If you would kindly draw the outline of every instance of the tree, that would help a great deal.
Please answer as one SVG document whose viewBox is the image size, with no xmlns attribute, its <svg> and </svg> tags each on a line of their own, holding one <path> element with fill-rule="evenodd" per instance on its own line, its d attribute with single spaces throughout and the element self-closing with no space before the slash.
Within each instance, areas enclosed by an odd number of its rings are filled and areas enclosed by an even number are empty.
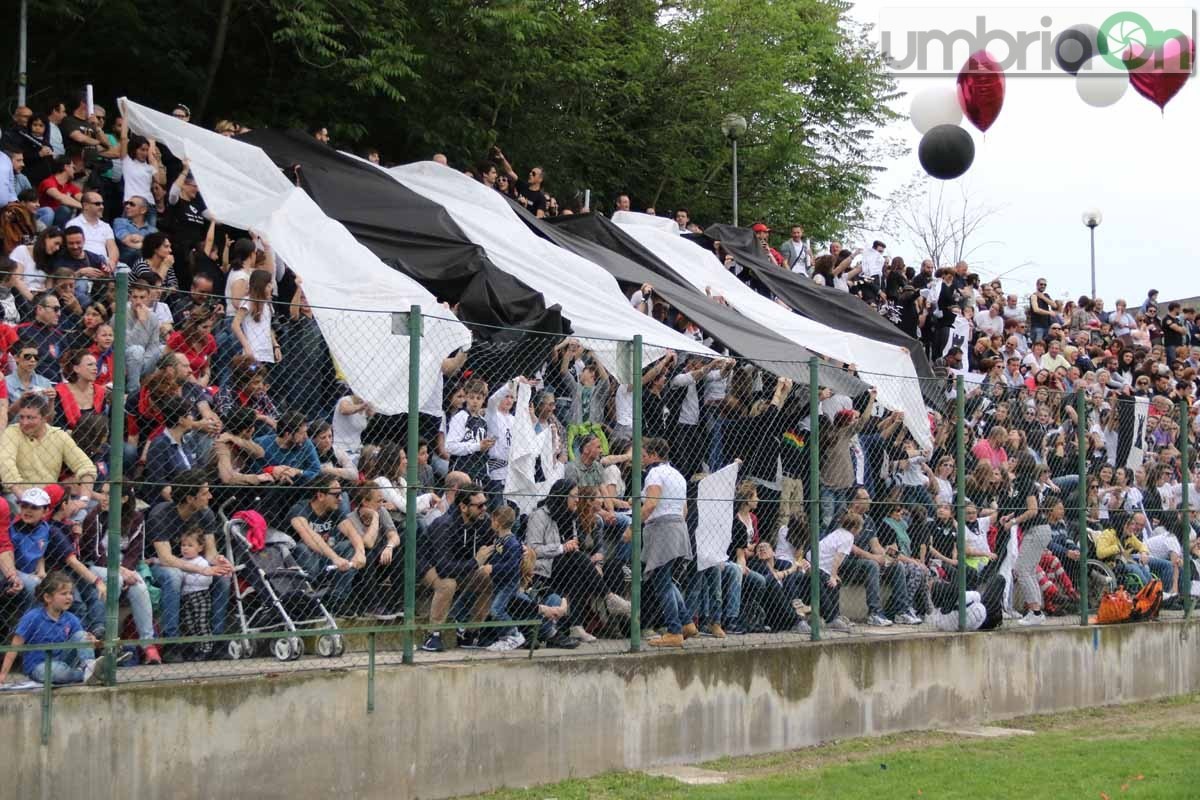
<svg viewBox="0 0 1200 800">
<path fill-rule="evenodd" d="M 978 240 L 981 229 L 999 208 L 980 201 L 971 190 L 968 181 L 958 182 L 948 191 L 946 182 L 933 180 L 920 172 L 892 194 L 879 227 L 881 231 L 898 239 L 908 240 L 920 248 L 922 259 L 931 259 L 936 267 L 950 266 L 969 259 L 983 248 L 996 242 Z"/>
</svg>

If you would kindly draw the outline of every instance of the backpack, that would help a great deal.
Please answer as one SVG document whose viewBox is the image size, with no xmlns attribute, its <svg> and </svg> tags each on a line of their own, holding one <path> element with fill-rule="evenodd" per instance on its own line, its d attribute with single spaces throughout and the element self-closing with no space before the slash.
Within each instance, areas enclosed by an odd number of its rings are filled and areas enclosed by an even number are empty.
<svg viewBox="0 0 1200 800">
<path fill-rule="evenodd" d="M 1133 601 L 1123 587 L 1115 591 L 1106 593 L 1102 597 L 1097 615 L 1088 621 L 1101 624 L 1115 624 L 1129 621 L 1133 610 Z"/>
<path fill-rule="evenodd" d="M 1156 578 L 1148 582 L 1134 598 L 1131 617 L 1131 621 L 1140 621 L 1153 620 L 1158 617 L 1163 598 L 1163 590 L 1161 580 Z"/>
</svg>

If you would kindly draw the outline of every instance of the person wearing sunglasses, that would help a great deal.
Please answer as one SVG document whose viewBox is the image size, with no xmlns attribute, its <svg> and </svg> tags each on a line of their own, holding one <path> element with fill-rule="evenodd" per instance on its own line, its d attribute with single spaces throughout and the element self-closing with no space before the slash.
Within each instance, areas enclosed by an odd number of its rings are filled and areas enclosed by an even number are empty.
<svg viewBox="0 0 1200 800">
<path fill-rule="evenodd" d="M 289 512 L 290 526 L 299 541 L 291 554 L 314 583 L 332 579 L 332 584 L 328 602 L 333 613 L 346 609 L 357 571 L 362 569 L 366 563 L 363 539 L 340 505 L 343 489 L 340 480 L 332 475 L 320 475 L 311 484 L 311 494 L 308 500 L 297 503 Z"/>
<path fill-rule="evenodd" d="M 140 258 L 142 245 L 146 237 L 158 231 L 154 221 L 150 219 L 150 203 L 145 197 L 135 196 L 124 200 L 123 215 L 114 221 L 113 229 L 118 245 L 120 261 L 132 265 Z"/>
<path fill-rule="evenodd" d="M 8 350 L 16 364 L 16 369 L 4 378 L 8 397 L 15 402 L 28 393 L 41 394 L 49 398 L 54 392 L 54 383 L 36 372 L 39 356 L 39 350 L 36 343 L 28 339 L 20 339 Z"/>
</svg>

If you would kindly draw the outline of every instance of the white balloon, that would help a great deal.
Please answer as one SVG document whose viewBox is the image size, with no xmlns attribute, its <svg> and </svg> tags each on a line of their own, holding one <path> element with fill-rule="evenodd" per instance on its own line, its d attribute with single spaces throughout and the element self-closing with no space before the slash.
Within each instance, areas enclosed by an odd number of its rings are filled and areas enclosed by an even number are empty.
<svg viewBox="0 0 1200 800">
<path fill-rule="evenodd" d="M 1080 69 L 1076 77 L 1076 88 L 1079 95 L 1085 102 L 1094 107 L 1105 107 L 1113 105 L 1121 99 L 1130 85 L 1129 72 L 1124 68 L 1113 64 L 1102 55 L 1097 55 L 1088 60 Z"/>
<path fill-rule="evenodd" d="M 910 117 L 913 124 L 922 135 L 938 125 L 960 125 L 963 115 L 959 105 L 956 87 L 933 87 L 921 91 L 914 96 L 910 108 Z"/>
</svg>

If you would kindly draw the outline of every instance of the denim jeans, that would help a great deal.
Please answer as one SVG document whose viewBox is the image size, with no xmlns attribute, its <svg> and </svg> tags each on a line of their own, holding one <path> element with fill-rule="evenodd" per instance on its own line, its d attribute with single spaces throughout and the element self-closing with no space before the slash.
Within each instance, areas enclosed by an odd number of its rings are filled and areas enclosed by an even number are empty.
<svg viewBox="0 0 1200 800">
<path fill-rule="evenodd" d="M 42 206 L 38 208 L 35 214 L 37 221 L 41 222 L 44 226 L 48 227 L 54 224 L 55 213 L 54 209 Z"/>
<path fill-rule="evenodd" d="M 333 564 L 325 556 L 310 549 L 300 542 L 292 551 L 293 558 L 308 575 L 309 582 L 315 587 L 327 580 L 331 582 L 330 599 L 335 607 L 346 602 L 349 597 L 357 570 L 348 568 L 344 573 L 326 569 Z M 348 539 L 341 538 L 330 545 L 336 555 L 349 560 L 354 554 L 354 548 Z"/>
<path fill-rule="evenodd" d="M 140 582 L 124 588 L 120 591 L 129 604 L 139 639 L 153 639 L 155 635 L 153 621 L 152 605 L 148 588 L 144 582 Z M 90 571 L 102 580 L 106 580 L 107 572 L 105 567 L 89 565 Z M 103 615 L 99 624 L 103 625 Z"/>
<path fill-rule="evenodd" d="M 719 623 L 721 602 L 720 593 L 720 577 L 718 568 L 714 566 L 699 572 L 692 573 L 686 590 L 684 616 L 689 621 L 696 619 L 701 626 L 708 625 L 715 621 Z"/>
<path fill-rule="evenodd" d="M 681 613 L 684 613 L 680 605 L 678 596 L 673 583 L 673 572 L 678 559 L 673 559 L 649 572 L 646 576 L 647 595 L 657 601 L 661 613 L 663 626 L 672 634 L 678 634 L 682 633 Z"/>
<path fill-rule="evenodd" d="M 161 343 L 156 342 L 150 346 L 129 345 L 126 349 L 127 377 L 126 375 L 127 393 L 136 396 L 140 389 L 140 382 L 143 377 L 154 371 L 163 352 Z"/>
<path fill-rule="evenodd" d="M 845 510 L 852 495 L 853 489 L 841 489 L 828 487 L 822 483 L 820 487 L 820 496 L 821 530 L 826 533 L 836 527 L 836 522 Z"/>
<path fill-rule="evenodd" d="M 160 611 L 162 635 L 166 637 L 179 636 L 179 612 L 183 574 L 179 569 L 152 563 L 151 572 L 155 583 L 160 589 Z M 211 590 L 213 601 L 213 610 L 212 633 L 217 634 L 224 633 L 231 588 L 230 577 L 214 577 Z"/>
<path fill-rule="evenodd" d="M 907 574 L 902 564 L 895 563 L 883 570 L 876 561 L 849 555 L 845 560 L 841 573 L 846 583 L 864 586 L 866 590 L 868 610 L 868 614 L 885 616 L 880 587 L 881 577 L 887 577 L 892 590 L 890 606 L 894 613 L 901 613 L 909 608 L 911 601 L 908 591 Z"/>
<path fill-rule="evenodd" d="M 78 683 L 83 681 L 86 668 L 95 660 L 91 650 L 84 648 L 66 651 L 61 661 L 56 659 L 51 661 L 51 683 L 55 685 Z M 42 662 L 32 672 L 27 673 L 30 680 L 44 685 L 46 664 Z M 72 642 L 82 642 L 87 641 L 87 634 L 83 631 L 78 631 L 68 640 Z"/>
<path fill-rule="evenodd" d="M 515 576 L 502 584 L 494 584 L 494 592 L 490 610 L 491 617 L 497 621 L 510 621 L 512 618 L 508 610 L 509 603 L 517 593 L 519 576 Z M 501 635 L 514 635 L 519 631 L 514 627 L 500 630 Z"/>
</svg>

